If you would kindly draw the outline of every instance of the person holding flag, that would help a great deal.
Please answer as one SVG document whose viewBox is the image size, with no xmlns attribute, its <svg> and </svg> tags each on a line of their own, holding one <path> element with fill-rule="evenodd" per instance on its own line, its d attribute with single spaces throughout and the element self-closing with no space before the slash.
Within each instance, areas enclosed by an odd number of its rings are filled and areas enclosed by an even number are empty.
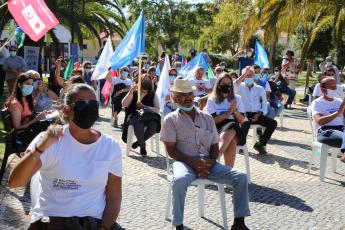
<svg viewBox="0 0 345 230">
<path fill-rule="evenodd" d="M 245 50 L 241 50 L 231 57 L 234 61 L 238 61 L 239 65 L 239 76 L 241 73 L 243 68 L 244 68 L 247 66 L 251 66 L 254 64 L 254 60 L 253 55 L 254 50 L 248 46 L 247 46 Z"/>
</svg>

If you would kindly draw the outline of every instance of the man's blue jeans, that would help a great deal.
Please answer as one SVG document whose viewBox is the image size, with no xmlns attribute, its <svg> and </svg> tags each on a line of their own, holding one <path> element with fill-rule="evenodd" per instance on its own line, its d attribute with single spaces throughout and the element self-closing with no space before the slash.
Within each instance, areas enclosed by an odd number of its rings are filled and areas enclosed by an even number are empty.
<svg viewBox="0 0 345 230">
<path fill-rule="evenodd" d="M 321 143 L 326 144 L 332 147 L 340 148 L 343 153 L 345 150 L 345 135 L 344 130 L 345 132 L 345 126 L 322 126 L 324 127 L 320 127 L 317 132 L 317 141 Z"/>
<path fill-rule="evenodd" d="M 286 103 L 286 104 L 291 105 L 293 102 L 295 98 L 296 92 L 295 90 L 285 86 L 280 86 L 282 87 L 279 87 L 280 92 L 284 94 L 288 95 L 288 99 Z"/>
<path fill-rule="evenodd" d="M 245 217 L 250 215 L 249 205 L 248 186 L 247 175 L 240 171 L 223 165 L 216 162 L 209 174 L 208 179 L 217 183 L 225 184 L 233 186 L 233 200 L 234 214 L 235 218 L 238 217 Z M 197 177 L 193 169 L 185 163 L 177 161 L 173 163 L 173 170 L 172 193 L 173 225 L 176 226 L 183 224 L 184 209 L 185 199 L 187 188 Z"/>
</svg>

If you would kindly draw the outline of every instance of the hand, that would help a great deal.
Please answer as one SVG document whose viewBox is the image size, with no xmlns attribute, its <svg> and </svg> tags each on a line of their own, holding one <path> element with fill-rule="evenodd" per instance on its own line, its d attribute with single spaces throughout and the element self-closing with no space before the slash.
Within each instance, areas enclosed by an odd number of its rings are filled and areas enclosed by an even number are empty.
<svg viewBox="0 0 345 230">
<path fill-rule="evenodd" d="M 136 107 L 137 109 L 141 109 L 145 107 L 145 105 L 141 102 L 137 102 Z"/>
<path fill-rule="evenodd" d="M 342 104 L 340 106 L 338 111 L 338 115 L 344 114 L 345 110 L 345 100 L 343 100 Z"/>
<path fill-rule="evenodd" d="M 61 61 L 61 59 L 57 59 L 55 63 L 56 67 L 56 68 L 60 68 L 61 66 L 62 59 Z"/>
<path fill-rule="evenodd" d="M 232 113 L 236 112 L 237 108 L 237 103 L 236 99 L 233 99 L 231 102 L 231 107 L 229 109 L 230 114 L 234 114 Z"/>
<path fill-rule="evenodd" d="M 115 94 L 116 98 L 117 97 L 120 95 L 121 91 L 117 91 Z"/>
<path fill-rule="evenodd" d="M 197 175 L 206 173 L 206 169 L 205 160 L 201 160 L 199 157 L 193 157 L 189 159 L 186 163 L 194 170 Z"/>
<path fill-rule="evenodd" d="M 49 126 L 44 137 L 37 146 L 40 150 L 44 151 L 57 141 L 58 141 L 60 137 L 61 137 L 64 135 L 63 130 L 63 126 L 59 125 L 53 125 Z"/>
<path fill-rule="evenodd" d="M 138 86 L 137 88 L 137 84 L 135 84 L 130 88 L 129 92 L 132 93 L 137 90 Z"/>
<path fill-rule="evenodd" d="M 40 120 L 44 120 L 48 114 L 48 112 L 46 111 L 42 111 L 44 112 L 39 113 L 37 117 L 35 118 L 39 121 Z"/>
<path fill-rule="evenodd" d="M 261 115 L 261 113 L 256 113 L 253 118 L 251 118 L 252 123 L 253 122 L 257 122 L 257 121 Z"/>
</svg>

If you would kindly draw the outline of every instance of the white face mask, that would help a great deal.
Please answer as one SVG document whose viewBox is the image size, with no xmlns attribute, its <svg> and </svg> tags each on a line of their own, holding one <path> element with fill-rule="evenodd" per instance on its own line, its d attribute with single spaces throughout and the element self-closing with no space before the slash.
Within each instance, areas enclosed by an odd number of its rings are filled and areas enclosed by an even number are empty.
<svg viewBox="0 0 345 230">
<path fill-rule="evenodd" d="M 252 52 L 247 52 L 246 55 L 247 53 L 247 57 L 251 57 L 252 56 Z"/>
<path fill-rule="evenodd" d="M 333 98 L 337 96 L 337 91 L 335 90 L 327 89 L 327 95 L 328 97 Z"/>
</svg>

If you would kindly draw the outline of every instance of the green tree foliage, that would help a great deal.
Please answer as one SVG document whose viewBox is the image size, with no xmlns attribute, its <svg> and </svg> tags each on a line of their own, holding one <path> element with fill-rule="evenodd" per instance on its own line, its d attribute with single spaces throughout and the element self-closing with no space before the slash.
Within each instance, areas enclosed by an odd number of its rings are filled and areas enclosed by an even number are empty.
<svg viewBox="0 0 345 230">
<path fill-rule="evenodd" d="M 230 50 L 233 52 L 237 51 L 239 42 L 241 36 L 240 31 L 244 20 L 247 16 L 251 5 L 251 0 L 242 0 L 240 1 L 232 0 L 230 1 L 218 2 L 217 7 L 219 8 L 219 12 L 214 16 L 213 20 L 213 24 L 204 28 L 198 42 L 199 48 L 207 48 L 213 52 L 225 52 L 226 50 Z"/>
<path fill-rule="evenodd" d="M 200 28 L 211 23 L 213 12 L 212 4 L 208 3 L 202 4 L 191 4 L 185 1 L 161 0 L 143 0 L 139 1 L 127 0 L 123 0 L 122 5 L 128 9 L 129 14 L 129 18 L 132 24 L 136 19 L 143 8 L 145 13 L 146 23 L 146 36 L 148 51 L 148 53 L 156 53 L 160 45 L 165 50 L 172 52 L 176 48 L 191 44 L 193 40 L 195 41 L 199 35 L 200 31 Z"/>
</svg>

